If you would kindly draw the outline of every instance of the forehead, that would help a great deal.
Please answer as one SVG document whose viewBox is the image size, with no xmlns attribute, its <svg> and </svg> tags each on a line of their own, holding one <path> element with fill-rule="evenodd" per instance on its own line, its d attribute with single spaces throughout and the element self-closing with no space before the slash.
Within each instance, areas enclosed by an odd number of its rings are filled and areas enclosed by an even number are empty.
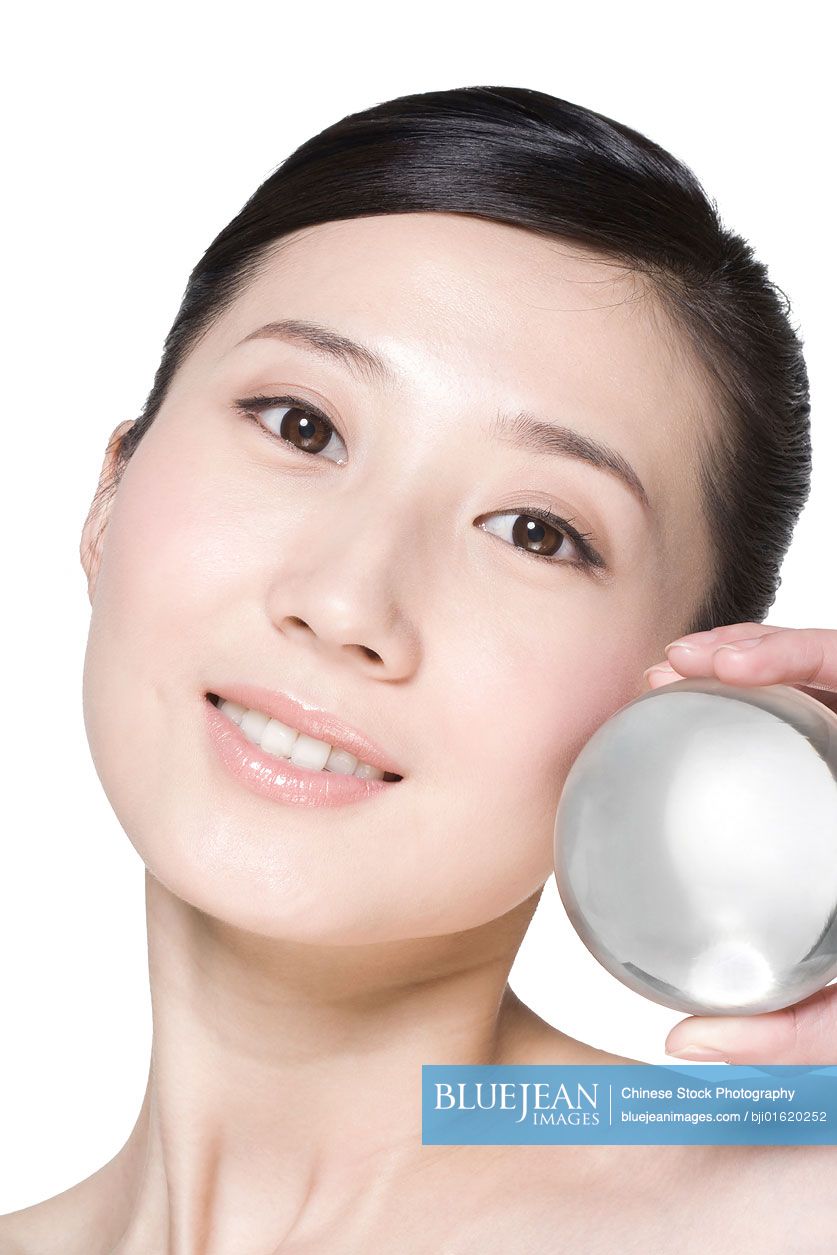
<svg viewBox="0 0 837 1255">
<path fill-rule="evenodd" d="M 672 323 L 649 282 L 616 260 L 562 239 L 551 239 L 517 227 L 460 214 L 418 213 L 370 216 L 320 224 L 283 237 L 269 250 L 257 274 L 210 332 L 205 350 L 224 358 L 242 338 L 262 324 L 288 317 L 318 322 L 373 348 L 391 361 L 404 394 L 450 406 L 531 409 L 614 445 L 632 462 L 660 510 L 698 507 L 696 478 L 701 435 L 707 424 L 712 401 L 685 334 Z M 672 493 L 672 474 L 677 476 L 677 494 Z"/>
</svg>

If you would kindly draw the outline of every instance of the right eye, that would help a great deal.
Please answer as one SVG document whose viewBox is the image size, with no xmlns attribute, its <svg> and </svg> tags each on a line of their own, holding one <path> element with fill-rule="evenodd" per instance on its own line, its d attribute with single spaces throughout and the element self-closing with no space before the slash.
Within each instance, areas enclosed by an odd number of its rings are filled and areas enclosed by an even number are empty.
<svg viewBox="0 0 837 1255">
<path fill-rule="evenodd" d="M 332 447 L 335 441 L 346 452 L 344 443 L 329 419 L 300 398 L 290 396 L 278 397 L 258 395 L 236 401 L 235 408 L 245 417 L 256 423 L 270 438 L 282 441 L 301 453 L 318 454 Z M 339 459 L 328 456 L 327 460 L 332 460 L 342 464 L 346 458 Z"/>
</svg>

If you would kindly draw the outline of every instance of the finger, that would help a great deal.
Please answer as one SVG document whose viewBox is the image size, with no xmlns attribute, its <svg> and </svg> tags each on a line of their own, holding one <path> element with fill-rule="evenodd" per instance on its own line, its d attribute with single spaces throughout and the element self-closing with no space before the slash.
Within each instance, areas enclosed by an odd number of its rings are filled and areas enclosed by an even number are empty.
<svg viewBox="0 0 837 1255">
<path fill-rule="evenodd" d="M 776 683 L 799 684 L 837 693 L 837 631 L 830 629 L 805 629 L 790 628 L 762 633 L 757 637 L 699 644 L 673 643 L 666 648 L 667 659 L 684 677 L 714 675 L 725 682 L 764 685 Z"/>
<path fill-rule="evenodd" d="M 724 625 L 716 628 L 678 638 L 667 646 L 666 650 L 682 643 L 694 646 L 694 650 L 682 651 L 681 657 L 690 657 L 691 672 L 676 669 L 672 664 L 677 659 L 668 657 L 658 662 L 644 672 L 643 677 L 650 687 L 657 687 L 661 684 L 684 678 L 684 675 L 714 675 L 713 669 L 708 665 L 708 660 L 719 645 L 729 643 L 739 639 L 751 638 L 758 634 L 788 630 L 780 626 L 761 624 L 751 621 Z M 706 664 L 701 668 L 697 667 L 700 659 Z"/>
<path fill-rule="evenodd" d="M 707 644 L 717 645 L 740 639 L 755 637 L 762 634 L 790 630 L 786 627 L 750 621 L 722 625 L 702 632 L 691 633 L 677 638 L 669 644 L 685 643 L 698 645 Z"/>
<path fill-rule="evenodd" d="M 829 985 L 798 1003 L 780 1010 L 751 1016 L 731 1017 L 690 1017 L 676 1025 L 666 1040 L 665 1052 L 676 1057 L 706 1061 L 716 1060 L 734 1064 L 795 1064 L 837 1066 L 837 985 Z"/>
</svg>

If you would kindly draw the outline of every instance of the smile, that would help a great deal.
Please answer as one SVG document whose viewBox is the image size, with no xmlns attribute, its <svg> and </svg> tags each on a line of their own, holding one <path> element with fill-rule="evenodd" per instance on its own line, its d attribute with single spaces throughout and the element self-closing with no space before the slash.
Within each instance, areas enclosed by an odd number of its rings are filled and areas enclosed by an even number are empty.
<svg viewBox="0 0 837 1255">
<path fill-rule="evenodd" d="M 224 716 L 237 725 L 245 738 L 266 753 L 311 771 L 324 772 L 370 780 L 399 781 L 402 777 L 360 760 L 346 749 L 315 738 L 257 709 L 246 707 L 237 702 L 209 693 L 208 698 Z"/>
</svg>

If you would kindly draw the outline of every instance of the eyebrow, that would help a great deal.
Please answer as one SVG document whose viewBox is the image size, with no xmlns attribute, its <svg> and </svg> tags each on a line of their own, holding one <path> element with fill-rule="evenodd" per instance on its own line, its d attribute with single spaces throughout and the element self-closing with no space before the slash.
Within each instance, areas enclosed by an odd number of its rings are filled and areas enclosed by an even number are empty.
<svg viewBox="0 0 837 1255">
<path fill-rule="evenodd" d="M 300 344 L 326 357 L 338 360 L 360 374 L 390 385 L 396 383 L 396 373 L 387 361 L 374 351 L 325 326 L 297 319 L 287 319 L 266 324 L 249 333 L 239 344 L 262 338 L 273 338 Z"/>
<path fill-rule="evenodd" d="M 524 409 L 514 414 L 499 412 L 488 428 L 489 435 L 515 448 L 542 454 L 568 457 L 583 461 L 620 479 L 647 510 L 654 511 L 643 483 L 629 461 L 617 450 L 561 423 L 544 420 Z M 397 382 L 396 372 L 388 361 L 372 349 L 320 324 L 298 319 L 285 319 L 268 323 L 249 333 L 235 347 L 257 339 L 276 339 L 300 345 L 323 356 L 344 364 L 360 376 L 390 385 Z"/>
<path fill-rule="evenodd" d="M 560 423 L 545 421 L 524 410 L 514 415 L 499 413 L 489 428 L 490 434 L 517 448 L 578 459 L 612 474 L 621 480 L 648 511 L 653 513 L 653 507 L 644 486 L 633 467 L 621 453 L 609 446 Z"/>
</svg>

